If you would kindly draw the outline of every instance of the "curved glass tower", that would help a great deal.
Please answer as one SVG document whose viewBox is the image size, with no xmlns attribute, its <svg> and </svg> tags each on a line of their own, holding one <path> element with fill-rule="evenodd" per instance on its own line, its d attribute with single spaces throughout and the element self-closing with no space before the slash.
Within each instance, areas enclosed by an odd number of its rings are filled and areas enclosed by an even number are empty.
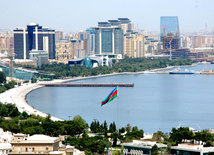
<svg viewBox="0 0 214 155">
<path fill-rule="evenodd" d="M 179 26 L 178 17 L 176 16 L 161 16 L 160 19 L 160 38 L 163 43 L 163 48 L 165 49 L 169 49 L 171 43 L 171 48 L 174 49 L 178 49 L 180 46 L 180 35 Z"/>
</svg>

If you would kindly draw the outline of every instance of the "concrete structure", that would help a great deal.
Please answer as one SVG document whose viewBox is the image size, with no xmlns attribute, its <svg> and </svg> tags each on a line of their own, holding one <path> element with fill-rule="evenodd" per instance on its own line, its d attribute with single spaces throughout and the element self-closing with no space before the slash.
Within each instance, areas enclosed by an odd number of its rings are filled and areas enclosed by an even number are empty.
<svg viewBox="0 0 214 155">
<path fill-rule="evenodd" d="M 124 55 L 130 57 L 135 58 L 140 57 L 144 57 L 145 55 L 145 39 L 143 35 L 135 32 L 131 32 L 133 33 L 127 33 L 124 37 Z"/>
<path fill-rule="evenodd" d="M 95 55 L 97 54 L 101 55 L 103 54 L 108 55 L 115 54 L 119 54 L 123 55 L 123 31 L 119 23 L 119 21 L 116 21 L 110 20 L 110 22 L 98 22 L 98 27 L 96 27 L 94 28 L 95 38 Z"/>
<path fill-rule="evenodd" d="M 185 143 L 183 144 L 178 144 L 178 146 L 172 146 L 171 149 L 171 153 L 174 155 L 187 154 L 202 155 L 209 155 L 207 154 L 212 153 L 213 155 L 214 151 L 214 147 L 205 147 L 202 145 L 193 144 L 189 143 Z"/>
<path fill-rule="evenodd" d="M 131 23 L 130 19 L 126 18 L 118 18 L 118 20 L 122 29 L 124 34 L 126 34 L 128 32 L 133 32 L 134 30 L 134 24 Z"/>
<path fill-rule="evenodd" d="M 185 35 L 187 36 L 182 36 L 181 39 L 181 47 L 186 48 L 199 48 L 214 47 L 214 36 L 204 35 Z"/>
<path fill-rule="evenodd" d="M 131 143 L 123 143 L 120 145 L 124 146 L 123 153 L 125 155 L 144 155 L 148 154 L 147 155 L 151 154 L 151 150 L 154 145 L 157 145 L 158 149 L 166 149 L 167 145 L 163 144 L 160 144 L 155 142 L 149 141 L 133 140 L 133 142 Z"/>
<path fill-rule="evenodd" d="M 107 66 L 111 67 L 112 65 L 112 59 L 108 57 L 110 56 L 98 55 L 100 56 L 91 55 L 91 56 L 84 58 L 86 59 L 80 58 L 73 59 L 68 62 L 71 66 L 80 65 L 84 65 L 84 66 L 92 68 L 93 67 L 103 66 Z"/>
<path fill-rule="evenodd" d="M 27 25 L 27 28 L 19 27 L 14 30 L 14 46 L 15 58 L 18 59 L 29 59 L 29 54 L 31 50 L 43 50 L 48 52 L 49 58 L 50 59 L 55 59 L 55 30 L 46 27 L 38 26 L 40 25 L 35 23 L 31 23 Z"/>
<path fill-rule="evenodd" d="M 195 53 L 190 51 L 190 49 L 186 48 L 181 48 L 179 49 L 173 49 L 171 52 L 171 59 L 178 59 L 176 58 L 185 59 L 192 59 L 201 58 L 203 55 L 203 53 L 199 54 L 201 53 Z M 161 53 L 164 53 L 166 55 L 170 55 L 170 52 L 168 51 L 164 51 Z"/>
<path fill-rule="evenodd" d="M 4 53 L 6 51 L 10 52 L 8 51 L 13 51 L 14 49 L 14 38 L 10 31 L 9 32 L 1 33 L 0 34 L 0 53 Z"/>
<path fill-rule="evenodd" d="M 35 51 L 37 50 L 34 50 L 30 51 L 29 57 L 30 55 L 30 60 L 33 60 L 35 64 L 36 67 L 40 67 L 44 64 L 48 64 L 49 63 L 48 60 L 48 53 L 47 52 L 42 50 L 39 50 Z"/>
<path fill-rule="evenodd" d="M 86 30 L 88 37 L 87 36 L 88 40 L 87 48 L 88 52 L 88 55 L 94 55 L 95 53 L 95 32 L 93 28 L 90 28 Z"/>
<path fill-rule="evenodd" d="M 54 154 L 54 153 L 58 155 L 62 155 L 63 154 L 62 152 L 58 152 L 59 148 L 59 146 L 60 138 L 46 136 L 44 135 L 34 135 L 23 139 L 15 140 L 11 142 L 12 146 L 12 152 L 9 153 L 9 155 L 25 155 L 30 154 L 28 155 L 34 154 L 43 155 L 47 155 Z"/>
<path fill-rule="evenodd" d="M 66 39 L 65 38 L 65 33 L 62 31 L 55 31 L 55 41 L 58 41 Z"/>
<path fill-rule="evenodd" d="M 84 151 L 80 151 L 80 150 L 74 148 L 76 147 L 68 145 L 67 146 L 63 145 L 61 145 L 59 149 L 59 151 L 63 152 L 63 155 L 85 155 Z"/>
<path fill-rule="evenodd" d="M 11 134 L 13 133 L 6 131 L 8 132 L 4 132 L 2 128 L 0 128 L 0 155 L 8 155 L 8 154 L 12 149 L 12 147 L 10 143 L 11 143 L 13 135 Z"/>
<path fill-rule="evenodd" d="M 67 40 L 63 40 L 56 42 L 56 58 L 57 62 L 62 63 L 69 63 L 67 62 L 75 58 L 79 58 L 82 59 L 90 55 L 91 55 L 91 46 L 89 45 L 90 43 L 90 34 L 88 33 L 82 32 L 81 34 L 77 33 L 73 36 L 72 40 L 68 41 Z M 86 39 L 81 40 L 78 38 L 83 38 L 86 37 Z"/>
<path fill-rule="evenodd" d="M 10 143 L 0 143 L 0 155 L 7 155 L 11 152 L 12 148 Z"/>
<path fill-rule="evenodd" d="M 68 63 L 68 61 L 74 58 L 74 51 L 76 50 L 76 46 L 75 46 L 69 41 L 60 41 L 56 42 L 56 61 L 60 63 Z"/>
</svg>

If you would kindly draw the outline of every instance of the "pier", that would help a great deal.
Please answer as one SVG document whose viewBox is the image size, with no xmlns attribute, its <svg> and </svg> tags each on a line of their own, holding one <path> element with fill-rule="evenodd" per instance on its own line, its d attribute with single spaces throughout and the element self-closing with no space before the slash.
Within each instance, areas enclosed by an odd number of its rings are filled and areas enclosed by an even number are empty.
<svg viewBox="0 0 214 155">
<path fill-rule="evenodd" d="M 134 87 L 134 83 L 50 83 L 52 84 L 48 83 L 50 84 L 40 84 L 46 87 L 117 87 L 115 86 L 122 87 Z"/>
</svg>

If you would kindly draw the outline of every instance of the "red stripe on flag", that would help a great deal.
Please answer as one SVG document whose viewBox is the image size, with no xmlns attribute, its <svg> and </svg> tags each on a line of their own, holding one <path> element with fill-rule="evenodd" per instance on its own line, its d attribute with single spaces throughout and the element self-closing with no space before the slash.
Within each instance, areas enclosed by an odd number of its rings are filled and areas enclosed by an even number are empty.
<svg viewBox="0 0 214 155">
<path fill-rule="evenodd" d="M 102 101 L 102 105 L 108 102 L 109 100 L 110 99 L 117 94 L 117 90 L 115 91 L 110 95 L 109 96 L 103 103 Z"/>
</svg>

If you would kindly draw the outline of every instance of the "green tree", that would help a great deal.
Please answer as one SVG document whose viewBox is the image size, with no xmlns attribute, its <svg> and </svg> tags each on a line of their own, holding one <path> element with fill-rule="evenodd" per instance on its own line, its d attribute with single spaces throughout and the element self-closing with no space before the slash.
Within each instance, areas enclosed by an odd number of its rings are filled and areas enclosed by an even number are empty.
<svg viewBox="0 0 214 155">
<path fill-rule="evenodd" d="M 6 83 L 6 74 L 4 72 L 0 71 L 0 84 L 2 84 Z"/>
<path fill-rule="evenodd" d="M 151 155 L 158 155 L 158 146 L 155 144 L 156 145 L 152 146 L 151 153 Z"/>
<path fill-rule="evenodd" d="M 158 131 L 154 133 L 152 139 L 154 141 L 159 142 L 157 143 L 162 143 L 165 136 L 163 132 L 162 131 Z"/>
<path fill-rule="evenodd" d="M 104 122 L 103 128 L 104 126 L 104 130 L 108 130 L 108 126 L 106 120 Z"/>
<path fill-rule="evenodd" d="M 109 132 L 110 132 L 112 133 L 116 131 L 116 126 L 115 122 L 114 122 L 110 124 L 109 128 Z"/>
<path fill-rule="evenodd" d="M 85 121 L 81 116 L 78 115 L 74 117 L 73 120 L 75 132 L 75 134 L 79 134 L 83 133 L 83 132 L 87 127 L 88 129 L 88 125 Z"/>
<path fill-rule="evenodd" d="M 132 129 L 132 131 L 138 131 L 138 127 L 136 126 L 135 125 Z"/>
<path fill-rule="evenodd" d="M 206 142 L 206 146 L 213 146 L 213 143 L 212 143 L 214 139 L 213 133 L 212 135 L 210 132 L 203 130 L 204 131 L 196 132 L 194 137 L 197 141 L 201 141 Z"/>
<path fill-rule="evenodd" d="M 125 136 L 127 140 L 139 139 L 144 137 L 144 131 L 143 130 L 140 130 L 136 131 L 128 132 Z"/>
<path fill-rule="evenodd" d="M 113 146 L 116 146 L 117 144 L 118 138 L 120 138 L 120 134 L 117 132 L 115 132 L 111 134 L 111 138 L 113 139 Z"/>
<path fill-rule="evenodd" d="M 179 128 L 173 128 L 171 133 L 170 134 L 170 139 L 174 142 L 176 142 L 176 144 L 183 142 L 181 141 L 186 139 L 188 140 L 192 140 L 194 137 L 194 136 L 193 132 L 189 130 L 189 127 L 181 127 Z"/>
<path fill-rule="evenodd" d="M 128 124 L 127 125 L 125 128 L 127 132 L 130 132 L 131 130 L 131 126 L 132 125 Z"/>
</svg>

